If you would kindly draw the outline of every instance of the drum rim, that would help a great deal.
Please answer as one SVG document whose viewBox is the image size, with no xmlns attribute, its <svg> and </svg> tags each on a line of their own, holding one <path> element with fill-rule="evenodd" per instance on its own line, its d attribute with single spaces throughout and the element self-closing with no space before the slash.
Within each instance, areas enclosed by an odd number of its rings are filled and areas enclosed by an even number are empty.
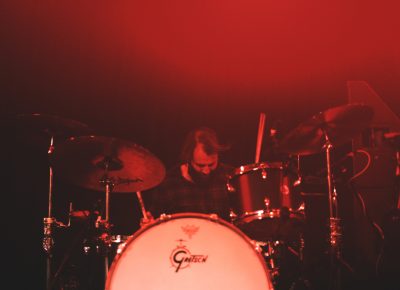
<svg viewBox="0 0 400 290">
<path fill-rule="evenodd" d="M 236 226 L 236 224 L 241 225 L 257 220 L 269 219 L 273 219 L 280 218 L 281 216 L 281 209 L 272 209 L 270 210 L 255 210 L 257 211 L 246 212 L 236 217 L 233 222 Z M 305 214 L 303 211 L 299 210 L 294 210 L 290 208 L 289 209 L 289 218 L 295 218 L 300 220 L 304 220 L 305 218 Z"/>
<path fill-rule="evenodd" d="M 258 251 L 259 246 L 256 241 L 251 239 L 242 231 L 235 225 L 226 221 L 221 218 L 216 214 L 208 214 L 192 212 L 184 212 L 186 213 L 161 214 L 160 217 L 136 231 L 136 232 L 129 236 L 125 243 L 124 247 L 121 252 L 116 254 L 108 271 L 106 281 L 105 290 L 110 290 L 111 277 L 118 263 L 125 251 L 123 250 L 126 248 L 139 236 L 150 229 L 160 224 L 174 219 L 187 218 L 199 218 L 218 223 L 231 229 L 241 237 L 247 244 L 253 248 L 254 252 L 257 256 L 263 267 L 265 275 L 269 284 L 270 289 L 272 290 L 273 288 L 271 275 L 263 257 L 259 250 Z"/>
<path fill-rule="evenodd" d="M 249 172 L 258 170 L 263 169 L 278 169 L 283 170 L 284 164 L 283 166 L 283 162 L 277 162 L 265 162 L 257 163 L 242 165 L 236 168 L 233 172 L 234 173 L 229 176 L 230 179 L 236 176 L 238 176 L 249 173 Z"/>
</svg>

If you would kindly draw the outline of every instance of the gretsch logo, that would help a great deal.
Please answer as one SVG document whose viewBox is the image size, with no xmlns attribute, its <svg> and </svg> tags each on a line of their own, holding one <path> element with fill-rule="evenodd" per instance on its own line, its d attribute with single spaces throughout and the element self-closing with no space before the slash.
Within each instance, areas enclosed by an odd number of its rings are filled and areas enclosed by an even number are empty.
<svg viewBox="0 0 400 290">
<path fill-rule="evenodd" d="M 184 240 L 180 239 L 179 244 L 176 248 L 172 250 L 170 257 L 171 265 L 175 268 L 175 272 L 177 272 L 182 269 L 188 268 L 191 264 L 195 264 L 204 263 L 208 260 L 208 255 L 198 254 L 191 254 L 191 253 L 188 248 L 184 245 L 183 244 Z"/>
</svg>

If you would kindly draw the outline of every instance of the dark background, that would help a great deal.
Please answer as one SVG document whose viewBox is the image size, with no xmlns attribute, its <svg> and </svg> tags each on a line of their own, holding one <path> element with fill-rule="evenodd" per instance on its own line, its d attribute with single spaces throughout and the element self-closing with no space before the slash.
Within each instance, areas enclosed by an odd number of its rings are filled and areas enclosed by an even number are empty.
<svg viewBox="0 0 400 290">
<path fill-rule="evenodd" d="M 191 1 L 175 0 L 153 2 L 139 1 L 21 1 L 3 1 L 0 5 L 0 76 L 1 116 L 11 118 L 17 114 L 42 113 L 79 121 L 89 125 L 96 134 L 126 139 L 146 147 L 169 168 L 176 162 L 184 134 L 194 126 L 205 125 L 216 129 L 223 141 L 233 146 L 223 159 L 235 166 L 254 163 L 259 114 L 265 112 L 267 127 L 278 124 L 281 136 L 304 120 L 320 111 L 348 103 L 348 81 L 365 80 L 395 114 L 400 115 L 400 78 L 399 3 L 393 0 L 342 0 L 333 2 L 301 1 Z M 4 247 L 5 257 L 3 263 L 21 275 L 16 283 L 36 289 L 44 287 L 44 258 L 41 251 L 42 219 L 47 213 L 48 172 L 47 147 L 37 146 L 27 137 L 15 144 L 15 135 L 20 134 L 10 122 L 2 132 L 4 184 L 3 197 Z M 74 198 L 89 208 L 98 194 L 65 184 L 56 175 L 55 196 L 59 218 L 64 219 L 68 205 L 64 201 Z M 124 198 L 130 200 L 118 212 L 124 212 L 132 222 L 125 231 L 133 231 L 137 226 L 140 215 L 134 196 L 127 194 Z M 322 168 L 321 159 L 316 158 L 315 168 Z"/>
</svg>

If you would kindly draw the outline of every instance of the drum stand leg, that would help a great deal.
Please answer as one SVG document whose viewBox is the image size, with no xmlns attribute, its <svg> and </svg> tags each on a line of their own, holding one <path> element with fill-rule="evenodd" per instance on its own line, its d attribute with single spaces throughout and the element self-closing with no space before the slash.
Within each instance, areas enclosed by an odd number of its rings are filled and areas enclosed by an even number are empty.
<svg viewBox="0 0 400 290">
<path fill-rule="evenodd" d="M 60 261 L 59 265 L 52 278 L 52 279 L 49 284 L 49 288 L 47 289 L 53 289 L 56 284 L 58 281 L 61 275 L 72 255 L 74 250 L 75 250 L 81 241 L 83 236 L 84 236 L 86 228 L 84 228 L 78 233 L 63 256 L 62 260 Z M 61 289 L 65 288 L 62 284 Z"/>
</svg>

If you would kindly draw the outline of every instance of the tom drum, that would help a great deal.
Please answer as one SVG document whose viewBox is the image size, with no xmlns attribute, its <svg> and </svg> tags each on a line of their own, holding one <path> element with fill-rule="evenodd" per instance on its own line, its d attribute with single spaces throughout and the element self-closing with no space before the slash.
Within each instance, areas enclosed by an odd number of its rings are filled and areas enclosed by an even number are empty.
<svg viewBox="0 0 400 290">
<path fill-rule="evenodd" d="M 280 162 L 273 163 L 260 163 L 241 166 L 230 176 L 227 185 L 228 189 L 231 193 L 235 205 L 233 223 L 252 239 L 260 241 L 273 240 L 289 240 L 298 238 L 299 228 L 302 224 L 303 217 L 303 213 L 300 209 L 300 199 L 292 193 L 291 179 L 284 171 L 284 165 Z"/>
</svg>

